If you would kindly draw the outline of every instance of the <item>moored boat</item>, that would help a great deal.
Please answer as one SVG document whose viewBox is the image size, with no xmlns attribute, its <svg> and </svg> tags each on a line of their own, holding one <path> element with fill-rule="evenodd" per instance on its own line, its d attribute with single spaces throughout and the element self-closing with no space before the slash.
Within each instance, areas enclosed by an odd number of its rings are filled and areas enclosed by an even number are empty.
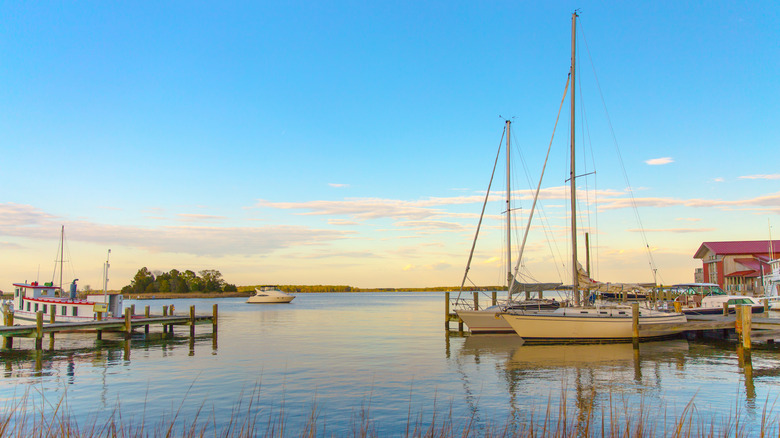
<svg viewBox="0 0 780 438">
<path fill-rule="evenodd" d="M 68 293 L 63 292 L 62 288 L 51 283 L 46 283 L 42 285 L 37 282 L 30 282 L 14 283 L 14 296 L 10 303 L 6 304 L 4 311 L 11 311 L 14 315 L 14 323 L 35 322 L 39 311 L 43 313 L 43 323 L 49 323 L 54 315 L 55 322 L 79 322 L 95 320 L 99 311 L 107 318 L 121 316 L 123 308 L 123 298 L 121 294 L 89 295 L 82 299 L 78 298 L 76 280 L 71 283 Z"/>
<path fill-rule="evenodd" d="M 246 302 L 249 303 L 260 304 L 289 303 L 296 297 L 282 291 L 275 287 L 263 287 L 259 289 L 255 288 L 255 295 L 251 296 Z"/>
<path fill-rule="evenodd" d="M 501 315 L 519 336 L 528 341 L 562 342 L 571 341 L 627 341 L 633 339 L 633 320 L 631 306 L 563 307 L 551 312 L 532 311 L 506 312 Z M 655 324 L 684 324 L 687 320 L 685 314 L 664 312 L 640 307 L 638 325 L 646 327 Z M 668 327 L 670 328 L 639 331 L 639 339 L 644 340 L 672 336 L 684 331 L 679 327 Z"/>
<path fill-rule="evenodd" d="M 729 294 L 721 289 L 719 285 L 714 283 L 687 283 L 675 285 L 669 287 L 661 288 L 661 291 L 677 295 L 674 301 L 680 303 L 682 313 L 693 315 L 716 314 L 722 314 L 724 304 L 728 305 L 729 313 L 736 313 L 735 305 L 750 305 L 752 313 L 763 313 L 765 309 L 763 304 L 756 298 L 744 295 L 739 295 Z"/>
</svg>

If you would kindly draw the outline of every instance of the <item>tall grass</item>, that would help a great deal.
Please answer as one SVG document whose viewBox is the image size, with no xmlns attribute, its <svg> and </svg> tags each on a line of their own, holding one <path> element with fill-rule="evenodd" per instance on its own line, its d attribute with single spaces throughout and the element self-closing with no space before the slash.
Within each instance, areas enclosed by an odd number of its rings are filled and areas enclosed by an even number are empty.
<svg viewBox="0 0 780 438">
<path fill-rule="evenodd" d="M 147 424 L 145 407 L 140 419 L 124 416 L 119 402 L 109 414 L 94 413 L 86 417 L 69 411 L 65 395 L 52 405 L 42 396 L 32 401 L 29 390 L 19 397 L 9 399 L 0 411 L 0 438 L 96 437 L 116 438 L 165 437 L 199 438 L 204 437 L 236 438 L 263 437 L 297 437 L 308 438 L 337 436 L 368 437 L 382 436 L 382 425 L 371 417 L 371 400 L 363 403 L 348 423 L 340 419 L 339 424 L 351 424 L 350 428 L 341 428 L 336 432 L 328 430 L 327 419 L 314 399 L 310 412 L 300 424 L 289 425 L 283 402 L 277 410 L 264 411 L 258 408 L 261 394 L 259 383 L 248 395 L 241 394 L 238 401 L 230 408 L 230 416 L 218 415 L 218 406 L 207 409 L 205 400 L 188 418 L 181 413 L 184 400 L 177 410 L 162 416 L 153 424 Z M 699 412 L 693 399 L 679 412 L 670 412 L 663 406 L 649 406 L 643 399 L 638 402 L 610 397 L 603 407 L 596 407 L 592 401 L 580 404 L 572 413 L 563 390 L 557 408 L 549 398 L 542 410 L 529 407 L 522 419 L 477 421 L 476 414 L 464 417 L 453 414 L 452 403 L 443 415 L 437 408 L 435 399 L 432 413 L 425 417 L 422 412 L 414 414 L 410 406 L 405 426 L 394 425 L 392 435 L 406 437 L 564 438 L 617 437 L 670 437 L 674 438 L 780 436 L 780 425 L 774 413 L 775 405 L 767 400 L 761 414 L 760 422 L 753 430 L 743 420 L 739 406 L 717 419 Z M 540 410 L 545 414 L 537 419 Z"/>
</svg>

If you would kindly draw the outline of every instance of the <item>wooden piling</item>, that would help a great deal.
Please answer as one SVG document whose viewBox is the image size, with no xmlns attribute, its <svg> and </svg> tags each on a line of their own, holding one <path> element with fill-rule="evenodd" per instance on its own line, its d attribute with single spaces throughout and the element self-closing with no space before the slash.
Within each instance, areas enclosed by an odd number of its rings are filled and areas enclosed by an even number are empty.
<svg viewBox="0 0 780 438">
<path fill-rule="evenodd" d="M 497 303 L 497 293 L 498 292 L 494 291 L 492 293 L 492 301 L 491 299 L 492 304 L 490 305 L 495 306 Z"/>
<path fill-rule="evenodd" d="M 477 292 L 473 292 L 474 308 L 474 310 L 479 310 L 479 293 Z"/>
<path fill-rule="evenodd" d="M 36 350 L 42 350 L 43 324 L 43 313 L 39 310 L 36 314 L 36 325 L 35 342 L 35 346 Z"/>
<path fill-rule="evenodd" d="M 96 330 L 96 334 L 97 340 L 102 340 L 102 330 Z M 101 312 L 97 312 L 97 321 L 102 321 L 102 317 L 103 313 Z"/>
<path fill-rule="evenodd" d="M 56 309 L 55 305 L 51 305 L 51 311 L 49 321 L 52 324 L 54 324 L 56 319 Z M 53 343 L 55 335 L 55 333 L 51 331 L 50 336 L 50 344 L 53 348 Z"/>
<path fill-rule="evenodd" d="M 168 316 L 168 306 L 166 305 L 165 304 L 162 308 L 164 318 L 166 316 Z M 168 328 L 173 326 L 165 325 L 163 325 L 163 333 L 168 333 Z"/>
<path fill-rule="evenodd" d="M 723 305 L 723 314 L 724 316 L 728 316 L 729 313 L 728 302 L 723 302 L 722 307 Z"/>
<path fill-rule="evenodd" d="M 145 306 L 144 315 L 147 320 L 150 316 L 150 306 L 146 305 L 148 306 Z M 148 335 L 149 331 L 149 326 L 147 323 L 144 327 L 144 331 L 145 335 Z"/>
<path fill-rule="evenodd" d="M 13 336 L 3 337 L 3 341 L 2 348 L 5 349 L 11 349 L 13 346 Z M 4 321 L 6 326 L 13 326 L 14 312 L 9 312 L 4 314 Z"/>
<path fill-rule="evenodd" d="M 638 347 L 639 335 L 639 303 L 634 301 L 631 305 L 632 311 L 632 337 L 633 343 L 635 348 Z"/>
<path fill-rule="evenodd" d="M 191 304 L 190 309 L 190 337 L 194 339 L 195 333 L 195 306 Z"/>
<path fill-rule="evenodd" d="M 445 292 L 445 330 L 449 330 L 449 324 L 450 304 L 450 292 Z"/>
<path fill-rule="evenodd" d="M 216 335 L 218 331 L 218 304 L 213 304 L 212 326 L 212 331 L 213 335 Z M 449 295 L 449 293 L 446 294 Z M 448 326 L 448 321 L 447 324 Z"/>
<path fill-rule="evenodd" d="M 741 317 L 742 323 L 742 344 L 746 351 L 751 351 L 751 341 L 752 319 L 752 307 L 749 305 L 742 305 L 742 313 Z"/>
<path fill-rule="evenodd" d="M 769 303 L 768 298 L 764 298 L 763 300 L 764 310 L 765 314 L 767 312 L 769 312 Z"/>
<path fill-rule="evenodd" d="M 125 328 L 124 326 L 125 334 L 125 339 L 128 340 L 131 338 L 132 332 L 132 326 L 131 322 L 132 316 L 132 312 L 130 308 L 125 308 L 124 313 Z"/>
</svg>

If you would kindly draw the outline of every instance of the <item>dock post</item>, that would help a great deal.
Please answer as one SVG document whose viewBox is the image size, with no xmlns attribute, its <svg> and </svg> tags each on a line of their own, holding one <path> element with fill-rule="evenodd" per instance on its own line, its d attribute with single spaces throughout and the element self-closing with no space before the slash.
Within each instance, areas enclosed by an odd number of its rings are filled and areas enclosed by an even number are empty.
<svg viewBox="0 0 780 438">
<path fill-rule="evenodd" d="M 50 324 L 54 324 L 56 321 L 56 309 L 55 305 L 51 305 L 51 311 L 49 320 Z M 50 331 L 50 344 L 52 350 L 53 348 L 53 343 L 55 336 L 55 334 L 53 330 L 51 333 Z"/>
<path fill-rule="evenodd" d="M 98 329 L 97 331 L 96 329 L 97 340 L 102 340 L 102 330 Z M 102 318 L 103 313 L 101 312 L 97 312 L 97 320 L 101 322 Z"/>
<path fill-rule="evenodd" d="M 450 292 L 445 292 L 445 330 L 449 331 L 449 324 L 450 304 Z"/>
<path fill-rule="evenodd" d="M 473 292 L 474 306 L 474 310 L 479 310 L 479 304 L 478 306 L 479 300 L 479 293 L 477 292 Z"/>
<path fill-rule="evenodd" d="M 212 328 L 212 331 L 214 335 L 216 335 L 218 331 L 218 304 L 213 304 Z"/>
<path fill-rule="evenodd" d="M 632 339 L 634 348 L 638 348 L 639 336 L 639 303 L 634 301 L 631 305 L 632 311 Z"/>
<path fill-rule="evenodd" d="M 134 316 L 135 314 L 135 304 L 132 304 L 130 307 L 131 316 Z"/>
<path fill-rule="evenodd" d="M 752 309 L 750 305 L 742 305 L 742 312 L 741 316 L 742 324 L 742 344 L 745 350 L 749 352 L 751 348 L 752 312 Z"/>
<path fill-rule="evenodd" d="M 497 293 L 498 292 L 494 291 L 492 293 L 492 304 L 490 305 L 495 306 L 497 303 Z"/>
<path fill-rule="evenodd" d="M 191 304 L 190 309 L 190 337 L 193 338 L 195 337 L 195 306 Z"/>
<path fill-rule="evenodd" d="M 8 337 L 3 337 L 3 341 L 2 348 L 5 349 L 11 349 L 13 345 L 13 336 L 6 336 Z M 6 326 L 13 326 L 13 322 L 14 316 L 13 312 L 9 312 L 4 314 L 4 322 Z"/>
<path fill-rule="evenodd" d="M 125 308 L 124 312 L 125 330 L 125 339 L 128 340 L 131 338 L 132 331 L 131 316 L 132 316 L 130 308 Z"/>
<path fill-rule="evenodd" d="M 674 309 L 676 313 L 681 313 L 682 309 L 682 305 L 680 302 L 676 301 L 673 302 Z"/>
<path fill-rule="evenodd" d="M 41 310 L 36 313 L 36 333 L 35 346 L 36 350 L 42 350 L 43 323 L 43 314 Z"/>
<path fill-rule="evenodd" d="M 729 312 L 728 306 L 728 302 L 723 302 L 723 316 L 728 316 Z"/>
<path fill-rule="evenodd" d="M 168 316 L 168 306 L 166 305 L 162 306 L 163 316 L 164 317 Z M 168 332 L 168 328 L 173 326 L 163 324 L 163 333 L 167 333 Z"/>
<path fill-rule="evenodd" d="M 769 305 L 768 298 L 764 298 L 763 301 L 764 308 L 764 312 L 767 313 L 769 310 Z"/>
<path fill-rule="evenodd" d="M 147 320 L 150 316 L 150 307 L 148 304 L 146 307 L 145 305 L 144 315 Z M 144 329 L 145 335 L 148 335 L 149 331 L 149 324 L 146 324 Z"/>
</svg>

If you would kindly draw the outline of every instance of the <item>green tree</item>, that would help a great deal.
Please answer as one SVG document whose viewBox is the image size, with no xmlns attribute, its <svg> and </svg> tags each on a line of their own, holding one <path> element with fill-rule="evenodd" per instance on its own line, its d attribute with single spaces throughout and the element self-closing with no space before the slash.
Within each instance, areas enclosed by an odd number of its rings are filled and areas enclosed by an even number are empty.
<svg viewBox="0 0 780 438">
<path fill-rule="evenodd" d="M 199 272 L 202 279 L 203 286 L 203 290 L 208 291 L 221 291 L 224 281 L 220 272 L 216 270 L 203 270 Z"/>
<path fill-rule="evenodd" d="M 146 292 L 149 287 L 154 283 L 155 279 L 152 273 L 145 267 L 142 267 L 137 273 L 134 277 L 131 284 L 133 293 L 142 293 Z"/>
</svg>

